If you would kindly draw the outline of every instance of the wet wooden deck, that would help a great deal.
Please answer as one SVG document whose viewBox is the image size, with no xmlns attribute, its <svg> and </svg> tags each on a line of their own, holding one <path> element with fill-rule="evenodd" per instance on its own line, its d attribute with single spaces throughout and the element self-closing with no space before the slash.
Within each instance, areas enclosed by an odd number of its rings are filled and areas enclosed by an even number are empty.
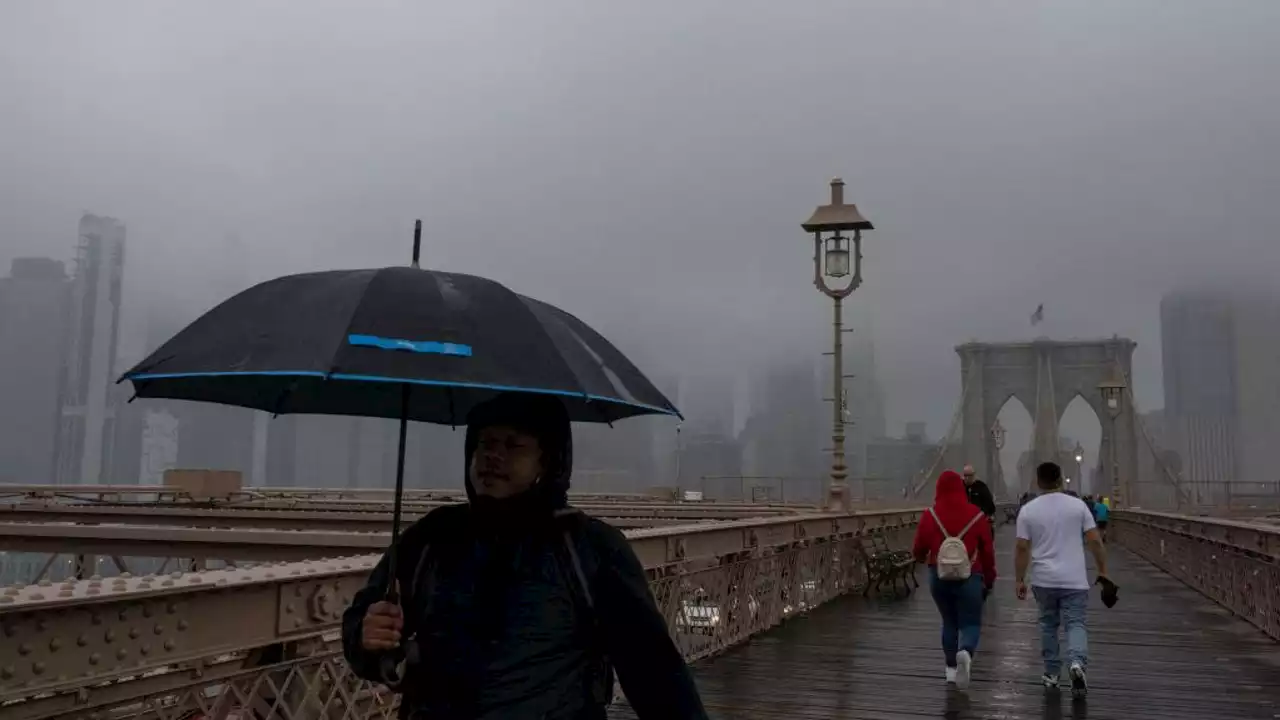
<svg viewBox="0 0 1280 720">
<path fill-rule="evenodd" d="M 890 720 L 938 717 L 953 719 L 1081 718 L 1127 720 L 1247 720 L 1280 718 L 1280 646 L 1190 589 L 1127 552 L 1111 548 L 1112 575 L 1121 586 L 1120 603 L 1108 611 L 1094 593 L 1090 616 L 1090 693 L 1086 701 L 1073 701 L 1068 691 L 1050 692 L 1040 685 L 1041 662 L 1034 601 L 1019 602 L 1013 594 L 1011 527 L 999 532 L 999 580 L 985 610 L 983 633 L 970 688 L 962 693 L 944 683 L 938 615 L 925 586 L 905 600 L 842 598 L 694 668 L 703 698 L 713 718 L 800 719 L 852 718 Z"/>
</svg>

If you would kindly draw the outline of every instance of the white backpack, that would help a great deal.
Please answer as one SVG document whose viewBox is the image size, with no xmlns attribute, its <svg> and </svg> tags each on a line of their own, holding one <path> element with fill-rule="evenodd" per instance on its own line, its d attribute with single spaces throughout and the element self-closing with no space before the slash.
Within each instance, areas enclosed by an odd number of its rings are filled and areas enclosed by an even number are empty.
<svg viewBox="0 0 1280 720">
<path fill-rule="evenodd" d="M 931 506 L 928 511 L 933 517 L 938 527 L 945 537 L 937 553 L 936 562 L 936 568 L 939 579 L 960 581 L 967 580 L 971 574 L 971 569 L 974 558 L 970 556 L 963 540 L 964 536 L 983 515 L 981 511 L 970 521 L 957 536 L 950 536 Z"/>
</svg>

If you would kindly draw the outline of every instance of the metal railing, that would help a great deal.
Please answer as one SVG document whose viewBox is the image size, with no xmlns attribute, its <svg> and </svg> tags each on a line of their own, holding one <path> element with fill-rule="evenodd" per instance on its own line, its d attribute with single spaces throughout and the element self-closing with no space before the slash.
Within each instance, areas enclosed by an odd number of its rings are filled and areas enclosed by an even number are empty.
<svg viewBox="0 0 1280 720">
<path fill-rule="evenodd" d="M 0 718 L 19 720 L 64 716 L 108 718 L 363 718 L 391 717 L 397 698 L 351 675 L 340 658 L 336 637 L 341 614 L 377 559 L 377 554 L 271 564 L 243 568 L 71 581 L 8 589 L 0 593 Z M 626 531 L 630 542 L 650 578 L 650 587 L 678 647 L 689 660 L 710 656 L 865 583 L 868 538 L 879 535 L 896 548 L 908 543 L 920 511 L 911 509 L 883 512 L 822 513 Z"/>
<path fill-rule="evenodd" d="M 1197 517 L 1142 510 L 1119 510 L 1113 513 L 1112 529 L 1117 542 L 1256 627 L 1274 639 L 1280 640 L 1280 527 L 1254 522 Z"/>
</svg>

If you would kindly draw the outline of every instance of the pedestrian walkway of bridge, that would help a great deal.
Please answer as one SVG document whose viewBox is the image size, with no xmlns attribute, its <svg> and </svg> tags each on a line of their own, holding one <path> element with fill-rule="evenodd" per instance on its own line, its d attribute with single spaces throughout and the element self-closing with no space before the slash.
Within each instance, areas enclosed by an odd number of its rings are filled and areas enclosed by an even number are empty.
<svg viewBox="0 0 1280 720">
<path fill-rule="evenodd" d="M 1013 531 L 1006 526 L 998 535 L 1000 577 L 986 607 L 982 639 L 970 688 L 962 693 L 944 684 L 938 614 L 924 584 L 907 599 L 844 597 L 696 666 L 696 676 L 710 714 L 715 718 L 896 720 L 918 718 L 1080 718 L 1128 720 L 1194 719 L 1233 720 L 1280 718 L 1280 646 L 1253 627 L 1124 549 L 1109 548 L 1112 577 L 1121 585 L 1120 603 L 1106 610 L 1095 591 L 1090 610 L 1090 692 L 1086 702 L 1073 701 L 1069 692 L 1047 692 L 1040 684 L 1041 663 L 1034 601 L 1017 601 L 1013 581 Z"/>
</svg>

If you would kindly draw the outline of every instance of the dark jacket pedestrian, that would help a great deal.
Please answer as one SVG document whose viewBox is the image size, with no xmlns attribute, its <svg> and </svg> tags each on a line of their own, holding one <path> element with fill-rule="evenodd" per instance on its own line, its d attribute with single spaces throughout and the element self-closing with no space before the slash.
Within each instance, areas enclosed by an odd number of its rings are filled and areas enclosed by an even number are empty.
<svg viewBox="0 0 1280 720">
<path fill-rule="evenodd" d="M 984 514 L 990 518 L 994 518 L 996 511 L 996 507 L 993 495 L 988 486 L 981 480 L 976 478 L 976 472 L 972 466 L 965 466 L 963 480 L 969 502 L 981 509 Z"/>
<path fill-rule="evenodd" d="M 962 689 L 968 685 L 971 666 L 980 638 L 984 590 L 989 591 L 996 578 L 996 570 L 991 523 L 981 509 L 968 501 L 963 480 L 956 472 L 947 470 L 939 478 L 936 488 L 935 505 L 921 516 L 913 544 L 913 553 L 917 560 L 930 565 L 930 590 L 942 620 L 942 639 L 947 681 Z M 937 566 L 939 552 L 947 538 L 962 539 L 970 564 L 970 575 L 963 579 L 947 579 L 941 577 Z"/>
<path fill-rule="evenodd" d="M 343 652 L 356 675 L 382 682 L 385 664 L 403 641 L 406 656 L 400 717 L 445 720 L 544 718 L 548 720 L 602 720 L 612 693 L 612 667 L 636 715 L 643 720 L 701 720 L 706 717 L 694 682 L 651 595 L 645 575 L 626 538 L 615 528 L 567 508 L 567 494 L 572 465 L 571 429 L 562 405 L 555 398 L 505 394 L 474 409 L 469 418 L 465 447 L 469 504 L 437 508 L 409 528 L 402 537 L 395 574 L 401 593 L 402 612 L 382 600 L 389 573 L 385 556 L 343 617 Z"/>
</svg>

